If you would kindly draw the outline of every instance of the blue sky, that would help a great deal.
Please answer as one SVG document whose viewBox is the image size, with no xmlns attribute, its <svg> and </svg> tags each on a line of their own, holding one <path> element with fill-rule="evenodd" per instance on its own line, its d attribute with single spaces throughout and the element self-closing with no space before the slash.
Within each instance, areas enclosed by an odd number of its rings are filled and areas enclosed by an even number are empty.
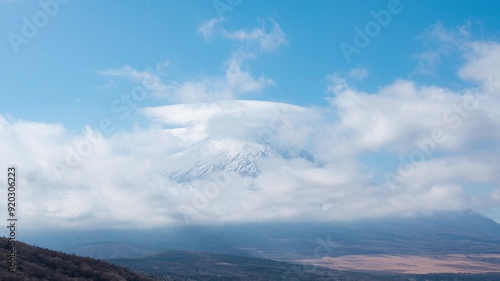
<svg viewBox="0 0 500 281">
<path fill-rule="evenodd" d="M 6 97 L 16 95 L 15 99 L 4 98 L 0 111 L 14 117 L 46 122 L 61 122 L 73 129 L 81 129 L 84 125 L 96 122 L 96 117 L 107 113 L 110 100 L 130 86 L 120 82 L 114 89 L 98 90 L 106 81 L 95 71 L 125 65 L 142 70 L 162 62 L 169 62 L 169 77 L 182 80 L 209 74 L 219 74 L 222 63 L 234 48 L 234 43 L 218 38 L 205 43 L 196 31 L 204 20 L 218 16 L 216 9 L 211 1 L 134 1 L 125 5 L 117 1 L 69 1 L 27 44 L 20 45 L 20 54 L 15 54 L 6 36 L 2 39 L 1 75 L 4 79 L 0 89 L 1 95 Z M 388 1 L 319 1 L 313 4 L 298 1 L 290 3 L 279 1 L 244 1 L 225 14 L 227 28 L 238 29 L 258 25 L 261 19 L 274 18 L 287 34 L 288 43 L 277 52 L 267 54 L 251 63 L 251 70 L 256 73 L 264 73 L 276 80 L 277 86 L 247 97 L 303 105 L 324 105 L 325 75 L 334 72 L 346 72 L 355 67 L 367 68 L 371 73 L 366 80 L 358 83 L 357 87 L 370 91 L 397 78 L 411 77 L 424 82 L 433 82 L 452 87 L 455 80 L 454 70 L 446 65 L 433 77 L 414 74 L 417 62 L 411 55 L 423 51 L 423 42 L 417 38 L 434 23 L 439 22 L 448 27 L 462 25 L 467 21 L 480 22 L 478 38 L 498 38 L 499 22 L 495 13 L 499 7 L 497 1 L 484 1 L 481 5 L 465 2 L 458 5 L 452 1 L 402 1 L 403 12 L 394 16 L 390 24 L 381 31 L 359 55 L 353 54 L 351 63 L 347 63 L 339 47 L 340 42 L 352 43 L 356 26 L 362 27 L 372 19 L 370 12 L 386 8 Z M 0 17 L 2 35 L 10 32 L 21 33 L 22 17 L 31 18 L 40 8 L 36 1 L 14 1 L 3 5 Z M 151 105 L 169 102 L 161 99 L 148 99 L 145 103 Z"/>
<path fill-rule="evenodd" d="M 315 179 L 311 182 L 300 178 L 304 186 L 317 186 L 317 194 L 329 193 L 327 188 L 356 186 L 345 202 L 334 196 L 321 204 L 316 196 L 295 209 L 292 197 L 275 219 L 306 218 L 312 214 L 320 219 L 368 216 L 373 204 L 381 201 L 377 215 L 406 214 L 437 210 L 477 209 L 499 220 L 500 212 L 494 205 L 500 201 L 498 146 L 498 114 L 494 109 L 498 101 L 496 87 L 500 71 L 497 53 L 500 40 L 500 3 L 496 1 L 467 2 L 445 1 L 318 1 L 311 3 L 303 1 L 224 0 L 208 1 L 112 1 L 0 0 L 0 50 L 0 98 L 0 113 L 3 129 L 5 164 L 16 163 L 28 171 L 25 185 L 32 191 L 54 181 L 54 163 L 63 163 L 70 172 L 51 187 L 60 200 L 33 206 L 26 214 L 33 217 L 39 210 L 47 220 L 66 210 L 63 220 L 81 219 L 81 225 L 96 221 L 113 221 L 120 226 L 130 214 L 96 203 L 92 206 L 77 200 L 83 191 L 99 198 L 100 192 L 81 180 L 93 176 L 113 194 L 128 190 L 120 175 L 134 173 L 122 167 L 104 175 L 97 172 L 136 159 L 146 174 L 160 168 L 165 157 L 207 136 L 246 131 L 231 126 L 232 110 L 219 101 L 252 100 L 268 102 L 260 105 L 236 102 L 228 107 L 239 106 L 249 122 L 263 122 L 271 108 L 290 111 L 291 130 L 277 133 L 276 142 L 310 150 L 326 164 L 324 169 L 301 163 L 288 163 L 290 170 Z M 399 185 L 409 187 L 403 192 L 387 183 L 387 173 L 398 173 L 401 159 L 426 150 L 419 146 L 439 129 L 448 139 L 434 146 Z M 68 151 L 93 132 L 104 137 L 75 167 L 68 164 Z M 378 26 L 368 44 L 347 58 L 341 47 L 346 44 L 356 47 L 357 27 L 365 32 L 370 23 Z M 44 14 L 48 20 L 29 38 L 23 34 L 27 21 L 31 23 Z M 131 106 L 121 101 L 138 89 L 145 89 L 145 96 Z M 474 102 L 473 109 L 462 111 L 463 115 L 448 109 L 467 100 Z M 341 215 L 317 214 L 310 206 L 318 205 L 331 212 L 337 204 Z M 286 172 L 272 168 L 258 182 L 264 187 L 269 179 Z M 94 217 L 91 208 L 113 209 L 107 217 Z M 259 198 L 252 207 L 264 212 L 277 202 L 258 203 Z M 214 113 L 199 104 L 211 103 L 221 115 L 215 125 Z M 376 23 L 375 14 L 391 15 L 386 24 Z M 158 224 L 175 222 L 174 217 L 157 216 Z M 199 221 L 217 221 L 215 209 Z M 409 207 L 406 201 L 412 198 L 428 202 Z M 48 16 L 42 6 L 50 2 L 53 14 Z M 364 190 L 374 182 L 382 191 Z M 300 188 L 282 183 L 289 189 L 300 195 Z M 113 128 L 103 132 L 102 120 Z M 142 180 L 130 177 L 129 187 Z M 178 200 L 167 196 L 160 204 Z M 480 93 L 489 93 L 487 101 L 479 98 Z M 257 214 L 253 219 L 260 220 L 267 216 Z M 162 191 L 153 188 L 150 195 Z M 41 194 L 33 192 L 32 199 Z"/>
</svg>

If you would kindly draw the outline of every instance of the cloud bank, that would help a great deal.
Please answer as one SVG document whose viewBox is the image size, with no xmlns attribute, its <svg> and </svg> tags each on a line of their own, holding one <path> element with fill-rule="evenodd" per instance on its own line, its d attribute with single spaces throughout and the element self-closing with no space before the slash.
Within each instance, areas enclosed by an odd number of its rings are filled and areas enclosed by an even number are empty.
<svg viewBox="0 0 500 281">
<path fill-rule="evenodd" d="M 27 228 L 69 227 L 80 228 L 147 228 L 189 223 L 215 223 L 287 220 L 327 221 L 388 216 L 406 216 L 433 211 L 475 209 L 486 213 L 498 211 L 500 200 L 500 164 L 498 159 L 500 138 L 500 83 L 500 42 L 464 41 L 460 49 L 464 62 L 456 73 L 468 86 L 458 91 L 400 78 L 372 92 L 363 92 L 347 82 L 346 78 L 364 79 L 370 72 L 362 68 L 353 70 L 345 77 L 334 72 L 326 76 L 325 95 L 329 105 L 319 108 L 271 102 L 241 100 L 245 93 L 256 92 L 277 82 L 263 76 L 257 77 L 244 65 L 253 56 L 236 50 L 223 65 L 223 75 L 181 82 L 169 81 L 152 71 L 139 71 L 127 66 L 99 71 L 101 76 L 126 78 L 144 85 L 151 93 L 168 101 L 169 105 L 137 109 L 149 120 L 149 126 L 105 135 L 95 128 L 88 127 L 82 132 L 71 132 L 62 125 L 15 120 L 7 116 L 0 116 L 0 162 L 3 167 L 14 164 L 19 167 L 21 218 Z M 265 138 L 265 143 L 285 150 L 302 149 L 314 154 L 315 162 L 301 158 L 268 158 L 259 163 L 262 172 L 256 178 L 230 173 L 223 176 L 181 184 L 153 174 L 167 164 L 169 156 L 208 137 L 253 141 Z M 219 30 L 223 37 L 245 44 L 253 43 L 263 51 L 273 50 L 286 41 L 277 23 L 271 21 L 271 32 L 262 28 L 233 31 Z M 199 32 L 206 40 L 214 36 L 220 20 L 203 23 Z M 371 153 L 394 163 L 382 169 L 377 162 L 364 161 Z"/>
</svg>

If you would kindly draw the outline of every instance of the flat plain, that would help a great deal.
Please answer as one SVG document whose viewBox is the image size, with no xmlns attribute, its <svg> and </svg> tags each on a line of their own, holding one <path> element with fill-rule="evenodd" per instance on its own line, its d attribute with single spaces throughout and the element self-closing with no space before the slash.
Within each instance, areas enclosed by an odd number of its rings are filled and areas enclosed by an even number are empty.
<svg viewBox="0 0 500 281">
<path fill-rule="evenodd" d="M 387 272 L 407 274 L 455 273 L 463 273 L 478 274 L 496 272 L 500 272 L 500 254 L 473 254 L 469 255 L 453 254 L 448 255 L 436 256 L 391 255 L 348 255 L 337 257 L 325 257 L 318 259 L 306 259 L 298 260 L 297 262 L 330 268 L 330 269 L 356 271 L 373 272 L 378 272 L 383 273 Z"/>
</svg>

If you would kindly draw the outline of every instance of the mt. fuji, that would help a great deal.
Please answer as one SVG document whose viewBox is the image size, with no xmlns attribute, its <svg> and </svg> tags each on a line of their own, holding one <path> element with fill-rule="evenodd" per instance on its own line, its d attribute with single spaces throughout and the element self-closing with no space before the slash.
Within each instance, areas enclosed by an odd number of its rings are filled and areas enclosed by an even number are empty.
<svg viewBox="0 0 500 281">
<path fill-rule="evenodd" d="M 156 173 L 157 176 L 166 177 L 171 180 L 180 183 L 188 182 L 199 179 L 205 179 L 211 176 L 218 176 L 224 173 L 237 173 L 244 177 L 257 177 L 261 172 L 259 166 L 264 159 L 281 159 L 290 160 L 296 158 L 302 158 L 313 163 L 314 157 L 310 152 L 303 150 L 296 152 L 283 151 L 263 142 L 246 140 L 231 138 L 214 138 L 210 137 L 185 148 L 167 158 L 167 165 Z"/>
<path fill-rule="evenodd" d="M 181 145 L 175 149 L 175 153 L 168 156 L 154 176 L 165 178 L 178 183 L 184 183 L 221 175 L 225 173 L 236 173 L 243 177 L 257 177 L 261 172 L 261 165 L 264 160 L 271 159 L 291 160 L 301 158 L 311 162 L 315 162 L 313 155 L 294 142 L 288 140 L 301 128 L 309 125 L 303 124 L 302 120 L 311 120 L 312 115 L 306 108 L 282 103 L 244 100 L 230 100 L 193 104 L 178 104 L 144 109 L 145 115 L 155 120 L 161 126 L 166 126 L 166 133 L 172 136 L 172 142 L 178 141 Z"/>
</svg>

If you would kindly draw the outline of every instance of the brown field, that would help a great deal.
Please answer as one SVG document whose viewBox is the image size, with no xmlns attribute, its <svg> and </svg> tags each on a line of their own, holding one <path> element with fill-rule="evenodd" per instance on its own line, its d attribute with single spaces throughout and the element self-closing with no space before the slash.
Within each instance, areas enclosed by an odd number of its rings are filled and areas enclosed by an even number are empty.
<svg viewBox="0 0 500 281">
<path fill-rule="evenodd" d="M 297 262 L 320 266 L 339 270 L 377 272 L 386 272 L 412 274 L 445 273 L 475 273 L 500 272 L 500 254 L 485 254 L 481 255 L 475 254 L 469 255 L 454 255 L 432 256 L 389 255 L 351 255 L 336 257 L 324 257 L 320 259 L 312 259 L 298 260 Z"/>
</svg>

